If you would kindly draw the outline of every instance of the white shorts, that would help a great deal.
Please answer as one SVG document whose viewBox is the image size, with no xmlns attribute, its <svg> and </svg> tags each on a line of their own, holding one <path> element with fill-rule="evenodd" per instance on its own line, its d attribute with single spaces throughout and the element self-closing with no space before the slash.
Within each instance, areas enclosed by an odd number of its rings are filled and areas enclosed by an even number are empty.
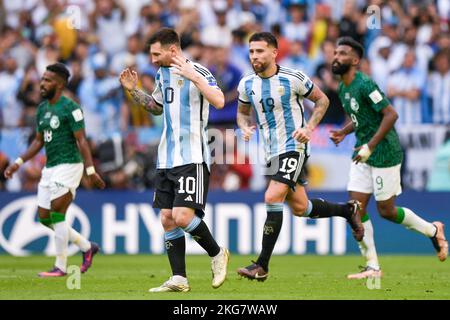
<svg viewBox="0 0 450 320">
<path fill-rule="evenodd" d="M 357 192 L 369 194 L 374 194 L 375 200 L 378 201 L 384 201 L 389 199 L 394 196 L 402 194 L 400 168 L 401 170 L 401 164 L 392 167 L 382 168 L 378 168 L 370 166 L 364 163 L 358 163 L 352 162 L 350 170 L 349 179 L 347 190 Z"/>
<path fill-rule="evenodd" d="M 49 168 L 43 168 L 41 179 L 38 185 L 38 191 L 37 195 L 38 199 L 38 206 L 42 208 L 50 210 L 51 208 L 51 201 L 64 195 L 70 191 L 75 200 L 76 190 L 80 183 L 83 173 L 84 166 L 83 163 L 77 163 L 73 164 L 62 164 Z"/>
</svg>

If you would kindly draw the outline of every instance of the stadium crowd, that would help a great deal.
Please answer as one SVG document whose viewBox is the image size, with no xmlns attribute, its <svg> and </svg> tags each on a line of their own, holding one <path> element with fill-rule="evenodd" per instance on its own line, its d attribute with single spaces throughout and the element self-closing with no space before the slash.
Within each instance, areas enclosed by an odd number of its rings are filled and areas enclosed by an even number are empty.
<svg viewBox="0 0 450 320">
<path fill-rule="evenodd" d="M 187 56 L 209 68 L 213 73 L 225 95 L 226 103 L 224 110 L 210 109 L 210 128 L 236 128 L 237 86 L 241 76 L 250 70 L 247 41 L 254 31 L 271 31 L 277 36 L 279 44 L 278 64 L 302 70 L 330 97 L 330 108 L 321 123 L 341 124 L 345 121 L 337 93 L 338 80 L 331 72 L 335 40 L 342 36 L 350 36 L 364 44 L 366 55 L 360 69 L 370 74 L 391 100 L 400 116 L 398 125 L 415 125 L 425 123 L 450 125 L 450 2 L 446 0 L 279 0 L 22 0 L 12 1 L 0 0 L 0 137 L 2 148 L 0 152 L 0 173 L 4 169 L 22 143 L 30 141 L 35 130 L 35 112 L 40 100 L 39 79 L 48 64 L 60 61 L 69 66 L 72 75 L 65 94 L 81 104 L 85 115 L 86 126 L 97 168 L 105 178 L 109 188 L 151 189 L 155 172 L 156 150 L 162 127 L 162 120 L 144 111 L 122 90 L 117 75 L 127 66 L 136 69 L 140 76 L 139 86 L 149 92 L 153 91 L 155 68 L 150 62 L 145 42 L 154 32 L 164 26 L 175 28 L 181 36 L 183 50 Z M 217 164 L 212 167 L 211 188 L 230 190 L 264 187 L 250 164 Z M 0 189 L 32 191 L 36 188 L 45 159 L 43 154 L 24 165 L 19 178 L 7 184 L 0 176 Z M 224 150 L 236 158 L 238 149 Z"/>
</svg>

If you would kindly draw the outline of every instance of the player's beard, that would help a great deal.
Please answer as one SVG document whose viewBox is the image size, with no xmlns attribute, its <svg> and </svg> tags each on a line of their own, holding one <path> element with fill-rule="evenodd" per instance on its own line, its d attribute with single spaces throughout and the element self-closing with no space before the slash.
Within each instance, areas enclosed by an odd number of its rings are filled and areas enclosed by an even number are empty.
<svg viewBox="0 0 450 320">
<path fill-rule="evenodd" d="M 261 73 L 265 71 L 268 68 L 269 64 L 267 63 L 265 64 L 261 62 L 259 64 L 260 66 L 256 68 L 252 63 L 252 67 L 256 74 L 257 73 Z"/>
<path fill-rule="evenodd" d="M 331 68 L 333 73 L 337 75 L 342 75 L 346 73 L 347 73 L 351 66 L 351 64 L 342 64 L 336 61 L 337 62 L 333 62 Z"/>
<path fill-rule="evenodd" d="M 50 100 L 55 96 L 56 92 L 56 88 L 51 88 L 53 89 L 45 90 L 43 93 L 41 90 L 41 97 L 44 99 Z"/>
</svg>

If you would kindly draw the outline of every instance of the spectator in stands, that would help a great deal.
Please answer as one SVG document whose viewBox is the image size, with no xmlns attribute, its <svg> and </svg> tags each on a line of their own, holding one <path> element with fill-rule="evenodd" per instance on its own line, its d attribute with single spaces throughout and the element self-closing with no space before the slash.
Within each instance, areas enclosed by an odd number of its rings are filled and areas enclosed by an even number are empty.
<svg viewBox="0 0 450 320">
<path fill-rule="evenodd" d="M 40 78 L 34 65 L 32 63 L 27 69 L 17 95 L 18 99 L 24 107 L 21 121 L 21 125 L 27 128 L 30 128 L 34 133 L 36 126 L 36 113 L 37 107 L 41 100 L 40 89 Z"/>
<path fill-rule="evenodd" d="M 287 39 L 291 41 L 301 41 L 306 46 L 310 31 L 310 27 L 309 23 L 305 20 L 305 6 L 296 4 L 289 5 L 289 11 L 290 21 L 284 25 L 284 33 Z"/>
<path fill-rule="evenodd" d="M 250 185 L 250 180 L 253 173 L 249 158 L 245 154 L 241 153 L 238 147 L 238 142 L 234 133 L 228 129 L 229 130 L 221 129 L 221 136 L 214 136 L 214 141 L 212 145 L 217 147 L 221 143 L 223 143 L 222 148 L 224 149 L 217 150 L 212 147 L 216 157 L 211 167 L 211 172 L 210 189 L 221 189 L 227 191 L 233 191 L 249 189 Z M 224 152 L 218 156 L 217 152 Z"/>
<path fill-rule="evenodd" d="M 111 65 L 110 69 L 112 73 L 118 75 L 132 60 L 136 65 L 138 72 L 142 72 L 149 64 L 147 56 L 144 52 L 143 43 L 139 34 L 134 34 L 129 36 L 127 40 L 127 50 L 118 53 L 114 55 L 111 61 Z"/>
<path fill-rule="evenodd" d="M 392 103 L 399 116 L 396 124 L 418 124 L 422 123 L 422 111 L 421 107 L 420 94 L 424 84 L 421 73 L 416 64 L 416 58 L 414 49 L 411 49 L 406 53 L 402 67 L 389 78 L 387 94 L 390 99 L 392 99 Z"/>
<path fill-rule="evenodd" d="M 310 60 L 302 42 L 298 40 L 291 42 L 289 55 L 287 57 L 280 61 L 280 64 L 287 67 L 295 69 L 300 70 L 307 74 L 312 74 L 314 66 Z"/>
<path fill-rule="evenodd" d="M 217 84 L 224 94 L 225 98 L 225 105 L 223 109 L 217 110 L 214 108 L 210 108 L 209 119 L 209 123 L 216 124 L 225 125 L 229 127 L 234 125 L 236 123 L 237 103 L 238 94 L 237 89 L 242 73 L 231 61 L 229 54 L 229 49 L 226 47 L 216 47 L 214 50 L 213 58 L 210 70 L 217 82 Z"/>
<path fill-rule="evenodd" d="M 115 134 L 120 134 L 121 122 L 126 120 L 120 117 L 123 113 L 121 109 L 123 98 L 122 90 L 120 84 L 117 79 L 109 74 L 108 69 L 107 57 L 104 53 L 100 52 L 93 56 L 92 61 L 92 65 L 95 75 L 90 77 L 86 77 L 82 82 L 78 94 L 80 98 L 81 104 L 84 108 L 85 119 L 88 136 L 95 140 L 103 140 L 111 137 Z"/>
<path fill-rule="evenodd" d="M 383 36 L 378 39 L 377 47 L 377 51 L 374 55 L 370 61 L 372 78 L 377 84 L 383 92 L 387 92 L 387 81 L 392 71 L 390 61 L 392 41 L 389 37 Z"/>
<path fill-rule="evenodd" d="M 127 35 L 125 33 L 125 10 L 116 0 L 96 0 L 96 7 L 91 17 L 92 30 L 95 30 L 96 34 L 101 50 L 108 54 L 109 58 L 118 53 L 126 49 L 126 39 Z"/>
<path fill-rule="evenodd" d="M 278 54 L 276 60 L 278 62 L 284 59 L 289 57 L 291 44 L 289 40 L 283 35 L 281 24 L 278 23 L 271 26 L 271 33 L 276 37 L 278 44 Z M 248 49 L 246 49 L 246 54 L 248 51 Z"/>
<path fill-rule="evenodd" d="M 440 124 L 450 124 L 450 49 L 439 51 L 434 58 L 434 66 L 436 70 L 432 72 L 428 80 L 428 93 L 431 99 L 433 120 L 433 123 Z"/>
<path fill-rule="evenodd" d="M 23 70 L 18 68 L 16 61 L 13 56 L 5 55 L 3 61 L 3 69 L 0 73 L 0 119 L 2 119 L 2 123 L 0 124 L 2 127 L 11 128 L 18 127 L 21 122 L 23 106 L 18 99 L 17 96 L 24 74 Z"/>
</svg>

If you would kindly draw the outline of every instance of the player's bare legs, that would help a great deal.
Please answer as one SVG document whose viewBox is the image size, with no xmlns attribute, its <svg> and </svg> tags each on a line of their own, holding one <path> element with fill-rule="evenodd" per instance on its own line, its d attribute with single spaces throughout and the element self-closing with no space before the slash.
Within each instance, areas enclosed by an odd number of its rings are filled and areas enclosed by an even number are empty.
<svg viewBox="0 0 450 320">
<path fill-rule="evenodd" d="M 290 190 L 289 191 L 286 198 L 288 204 L 291 209 L 292 213 L 296 216 L 300 217 L 304 217 L 306 212 L 307 212 L 308 206 L 308 199 L 305 188 L 297 183 L 295 190 L 296 191 Z"/>
<path fill-rule="evenodd" d="M 396 197 L 394 196 L 389 199 L 384 201 L 377 201 L 377 208 L 381 216 L 386 219 L 395 223 L 404 225 L 408 229 L 410 229 L 422 234 L 430 238 L 435 249 L 439 260 L 444 261 L 446 260 L 448 253 L 448 243 L 446 240 L 444 230 L 444 224 L 438 221 L 431 223 L 426 221 L 413 212 L 411 209 L 404 207 L 396 207 L 395 204 Z"/>
<path fill-rule="evenodd" d="M 350 199 L 356 200 L 360 202 L 361 206 L 359 212 L 364 228 L 364 236 L 362 240 L 358 242 L 361 253 L 366 259 L 366 266 L 359 272 L 354 274 L 350 274 L 346 277 L 349 279 L 360 279 L 370 277 L 381 277 L 382 273 L 379 265 L 374 239 L 374 235 L 373 226 L 370 219 L 369 215 L 367 212 L 367 208 L 370 198 L 373 195 L 365 193 L 350 191 L 349 193 Z"/>
</svg>

